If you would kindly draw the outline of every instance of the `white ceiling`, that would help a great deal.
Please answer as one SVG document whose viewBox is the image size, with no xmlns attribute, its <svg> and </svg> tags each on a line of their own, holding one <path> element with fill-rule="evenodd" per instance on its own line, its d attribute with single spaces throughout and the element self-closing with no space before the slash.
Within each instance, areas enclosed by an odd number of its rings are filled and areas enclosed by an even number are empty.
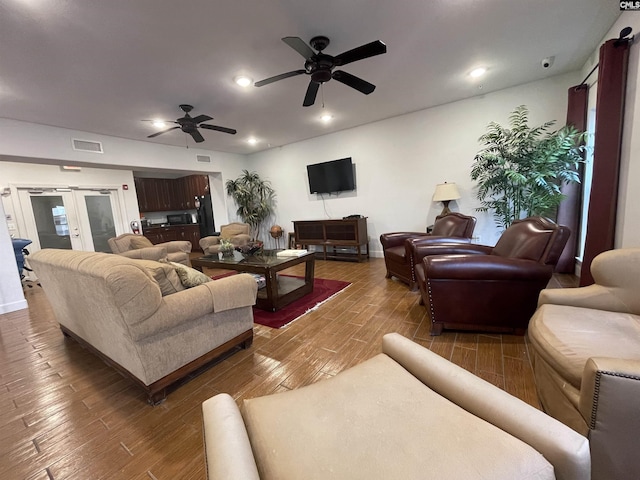
<svg viewBox="0 0 640 480">
<path fill-rule="evenodd" d="M 575 70 L 581 68 L 620 13 L 618 2 L 607 0 L 361 0 L 0 0 L 0 117 L 140 140 L 159 129 L 142 120 L 157 118 L 173 120 L 182 115 L 177 105 L 184 103 L 195 105 L 192 115 L 207 114 L 215 118 L 210 123 L 238 129 L 237 136 L 201 129 L 205 141 L 200 148 L 237 153 L 250 153 Z M 324 52 L 333 56 L 377 39 L 387 44 L 388 53 L 346 65 L 343 69 L 378 86 L 368 97 L 334 80 L 325 84 L 313 107 L 301 107 L 309 77 L 301 75 L 258 88 L 241 88 L 232 81 L 235 76 L 248 73 L 255 81 L 304 67 L 304 59 L 280 39 L 285 36 L 298 36 L 307 42 L 315 35 L 327 35 L 332 42 Z M 177 130 L 147 141 L 180 146 L 195 146 L 191 137 Z M 482 80 L 470 80 L 466 73 L 479 64 L 490 69 Z M 329 126 L 320 121 L 323 92 L 325 108 L 335 118 Z M 542 58 L 555 55 L 555 63 L 546 70 L 541 67 Z M 260 140 L 254 147 L 245 142 L 251 135 Z"/>
</svg>

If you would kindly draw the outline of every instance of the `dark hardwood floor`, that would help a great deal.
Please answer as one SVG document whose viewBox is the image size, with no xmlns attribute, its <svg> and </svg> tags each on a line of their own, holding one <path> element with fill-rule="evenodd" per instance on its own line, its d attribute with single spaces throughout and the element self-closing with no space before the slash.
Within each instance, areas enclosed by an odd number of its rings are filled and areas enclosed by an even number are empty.
<svg viewBox="0 0 640 480">
<path fill-rule="evenodd" d="M 82 479 L 205 479 L 200 407 L 203 401 L 220 392 L 230 393 L 238 400 L 297 388 L 329 377 L 378 353 L 383 335 L 388 332 L 399 332 L 538 408 L 526 338 L 510 335 L 444 332 L 440 337 L 431 337 L 425 308 L 417 304 L 419 295 L 397 281 L 386 279 L 383 259 L 373 259 L 362 263 L 317 261 L 316 277 L 346 280 L 353 283 L 336 297 L 288 326 L 278 330 L 256 325 L 253 346 L 228 357 L 170 393 L 166 401 L 155 407 L 149 406 L 141 389 L 104 364 L 72 340 L 63 338 L 44 294 L 38 286 L 24 290 L 30 308 L 0 316 L 0 478 L 37 480 Z M 549 287 L 576 286 L 572 276 L 554 276 Z M 301 265 L 286 273 L 302 274 Z"/>
</svg>

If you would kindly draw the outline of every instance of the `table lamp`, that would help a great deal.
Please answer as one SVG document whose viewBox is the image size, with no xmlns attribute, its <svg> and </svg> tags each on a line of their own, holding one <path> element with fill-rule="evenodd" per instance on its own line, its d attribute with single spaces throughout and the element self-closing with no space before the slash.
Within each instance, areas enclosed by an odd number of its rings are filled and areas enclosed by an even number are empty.
<svg viewBox="0 0 640 480">
<path fill-rule="evenodd" d="M 448 215 L 451 211 L 448 206 L 449 202 L 461 198 L 459 192 L 455 183 L 449 183 L 445 182 L 445 183 L 437 185 L 433 196 L 433 201 L 436 202 L 438 201 L 443 202 L 444 207 L 440 215 Z"/>
</svg>

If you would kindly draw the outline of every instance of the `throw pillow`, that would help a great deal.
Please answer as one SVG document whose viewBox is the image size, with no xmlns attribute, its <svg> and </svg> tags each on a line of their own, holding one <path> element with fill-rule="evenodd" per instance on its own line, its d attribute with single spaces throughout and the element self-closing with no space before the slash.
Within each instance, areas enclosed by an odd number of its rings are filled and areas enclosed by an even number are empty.
<svg viewBox="0 0 640 480">
<path fill-rule="evenodd" d="M 169 262 L 174 268 L 182 284 L 185 288 L 189 288 L 197 286 L 207 282 L 211 281 L 211 278 L 201 272 L 192 268 L 179 263 L 173 262 Z"/>
<path fill-rule="evenodd" d="M 145 237 L 141 235 L 135 235 L 130 238 L 130 247 L 133 249 L 139 249 L 149 247 L 153 247 L 153 245 L 151 241 Z"/>
<path fill-rule="evenodd" d="M 163 296 L 169 295 L 181 291 L 185 289 L 174 267 L 170 264 L 151 260 L 134 259 L 137 264 L 142 265 L 158 284 L 161 290 Z"/>
</svg>

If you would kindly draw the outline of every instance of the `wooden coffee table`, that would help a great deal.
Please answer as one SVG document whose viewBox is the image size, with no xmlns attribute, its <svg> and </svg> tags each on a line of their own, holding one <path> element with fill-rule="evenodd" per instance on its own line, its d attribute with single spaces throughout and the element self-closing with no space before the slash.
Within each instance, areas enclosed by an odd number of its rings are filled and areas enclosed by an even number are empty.
<svg viewBox="0 0 640 480">
<path fill-rule="evenodd" d="M 256 303 L 256 307 L 269 311 L 275 311 L 312 292 L 314 279 L 315 257 L 314 253 L 309 252 L 297 257 L 276 257 L 277 250 L 266 250 L 262 254 L 254 255 L 247 255 L 234 251 L 232 256 L 227 257 L 219 253 L 190 260 L 193 267 L 201 272 L 203 267 L 209 268 L 233 270 L 244 273 L 255 273 L 264 275 L 266 282 L 266 286 L 258 290 Z M 304 279 L 285 276 L 277 276 L 276 273 L 280 271 L 305 262 L 305 274 Z"/>
</svg>

